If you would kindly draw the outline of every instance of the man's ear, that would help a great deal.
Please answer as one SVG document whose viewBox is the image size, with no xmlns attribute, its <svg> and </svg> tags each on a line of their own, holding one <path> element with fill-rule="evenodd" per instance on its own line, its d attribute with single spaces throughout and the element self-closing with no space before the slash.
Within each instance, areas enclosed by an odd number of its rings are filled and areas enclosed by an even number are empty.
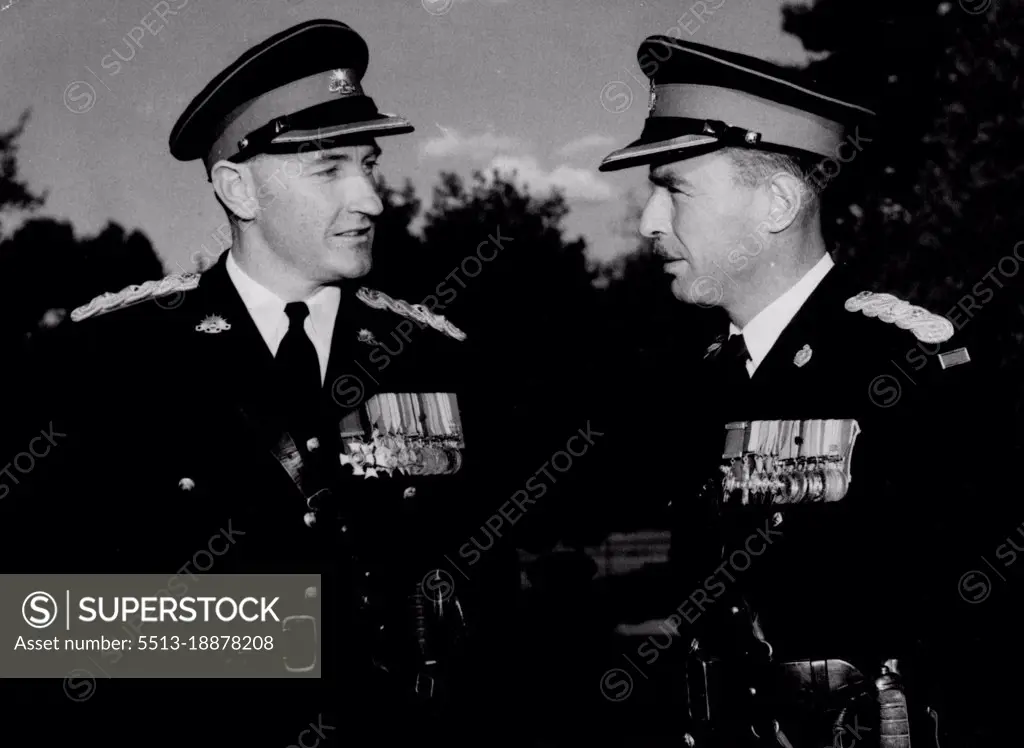
<svg viewBox="0 0 1024 748">
<path fill-rule="evenodd" d="M 250 221 L 254 219 L 258 211 L 258 203 L 254 181 L 251 171 L 247 165 L 234 163 L 226 160 L 221 160 L 214 164 L 211 170 L 210 179 L 216 194 L 224 206 L 234 214 L 239 220 Z"/>
<path fill-rule="evenodd" d="M 767 182 L 767 187 L 769 199 L 769 211 L 767 217 L 761 222 L 761 226 L 770 233 L 778 233 L 789 227 L 797 218 L 810 197 L 809 191 L 802 179 L 785 171 L 780 171 L 771 177 Z"/>
</svg>

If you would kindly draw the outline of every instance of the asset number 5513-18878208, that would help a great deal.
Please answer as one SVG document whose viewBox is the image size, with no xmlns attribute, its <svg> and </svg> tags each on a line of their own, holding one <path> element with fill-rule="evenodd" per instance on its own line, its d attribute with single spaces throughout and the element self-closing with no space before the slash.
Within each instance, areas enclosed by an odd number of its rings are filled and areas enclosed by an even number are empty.
<svg viewBox="0 0 1024 748">
<path fill-rule="evenodd" d="M 138 650 L 143 651 L 176 651 L 180 650 L 191 651 L 249 651 L 270 650 L 274 648 L 273 636 L 229 635 L 207 635 L 183 637 L 174 635 L 170 636 L 161 636 L 151 635 L 138 637 Z"/>
</svg>

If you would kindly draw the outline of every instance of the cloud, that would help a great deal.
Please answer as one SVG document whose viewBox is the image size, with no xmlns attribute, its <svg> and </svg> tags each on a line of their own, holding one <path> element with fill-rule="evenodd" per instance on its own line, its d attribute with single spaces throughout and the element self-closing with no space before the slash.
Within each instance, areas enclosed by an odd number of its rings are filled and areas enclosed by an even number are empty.
<svg viewBox="0 0 1024 748">
<path fill-rule="evenodd" d="M 461 156 L 481 161 L 494 157 L 497 153 L 520 150 L 522 145 L 519 139 L 490 132 L 476 135 L 463 135 L 456 130 L 437 125 L 443 135 L 427 139 L 420 146 L 420 158 L 447 158 Z"/>
<path fill-rule="evenodd" d="M 563 164 L 550 171 L 543 169 L 536 158 L 529 156 L 518 156 L 503 155 L 492 158 L 487 171 L 496 170 L 500 174 L 512 180 L 520 187 L 534 194 L 550 192 L 555 189 L 561 190 L 567 199 L 591 201 L 603 201 L 615 197 L 616 192 L 612 185 L 598 176 L 596 172 Z"/>
<path fill-rule="evenodd" d="M 610 136 L 593 133 L 573 140 L 566 144 L 556 151 L 556 155 L 566 158 L 572 157 L 590 150 L 603 149 L 612 149 L 618 142 Z"/>
<path fill-rule="evenodd" d="M 422 141 L 419 150 L 420 159 L 448 159 L 460 157 L 477 164 L 488 177 L 494 169 L 521 188 L 534 194 L 549 193 L 554 189 L 560 189 L 567 199 L 590 201 L 604 201 L 616 196 L 616 190 L 593 170 L 577 167 L 564 163 L 547 170 L 530 152 L 530 148 L 519 138 L 490 131 L 478 134 L 464 134 L 455 129 L 438 126 L 442 135 Z M 591 147 L 598 144 L 591 138 L 580 138 L 569 145 L 586 140 Z"/>
</svg>

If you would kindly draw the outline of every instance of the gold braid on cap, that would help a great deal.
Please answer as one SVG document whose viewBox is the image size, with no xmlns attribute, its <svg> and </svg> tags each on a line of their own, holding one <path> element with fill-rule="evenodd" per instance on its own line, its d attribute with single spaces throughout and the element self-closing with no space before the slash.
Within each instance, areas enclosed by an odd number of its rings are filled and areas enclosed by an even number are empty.
<svg viewBox="0 0 1024 748">
<path fill-rule="evenodd" d="M 398 314 L 429 326 L 457 340 L 462 341 L 466 339 L 466 334 L 446 320 L 443 316 L 432 313 L 420 304 L 410 305 L 407 301 L 394 299 L 382 292 L 362 287 L 356 294 L 360 301 L 375 309 L 387 309 Z"/>
<path fill-rule="evenodd" d="M 903 329 L 912 331 L 919 340 L 929 343 L 940 343 L 948 340 L 953 336 L 954 330 L 953 324 L 946 318 L 932 313 L 921 307 L 913 305 L 890 294 L 863 291 L 845 301 L 845 310 L 852 312 L 860 311 L 867 316 L 876 317 L 887 323 L 893 323 Z"/>
<path fill-rule="evenodd" d="M 131 285 L 115 293 L 104 293 L 72 311 L 71 318 L 75 322 L 114 310 L 127 307 L 144 301 L 194 289 L 199 285 L 200 276 L 195 273 L 169 275 L 159 280 L 151 280 L 139 285 Z M 172 308 L 178 304 L 168 303 L 166 308 Z"/>
</svg>

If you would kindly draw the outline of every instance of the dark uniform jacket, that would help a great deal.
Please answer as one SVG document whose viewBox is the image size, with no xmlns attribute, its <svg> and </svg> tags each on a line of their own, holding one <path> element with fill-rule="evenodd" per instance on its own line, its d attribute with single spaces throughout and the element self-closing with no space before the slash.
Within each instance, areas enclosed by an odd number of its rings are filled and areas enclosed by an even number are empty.
<svg viewBox="0 0 1024 748">
<path fill-rule="evenodd" d="M 38 379 L 39 417 L 55 431 L 56 446 L 5 505 L 5 529 L 34 537 L 8 538 L 5 571 L 102 572 L 163 574 L 183 582 L 199 574 L 322 573 L 322 681 L 316 684 L 273 681 L 230 682 L 231 691 L 211 680 L 196 692 L 200 705 L 244 691 L 247 700 L 224 707 L 248 725 L 277 725 L 288 740 L 320 712 L 376 729 L 386 725 L 359 706 L 383 701 L 395 708 L 407 703 L 424 660 L 443 660 L 441 651 L 418 652 L 419 626 L 431 618 L 432 601 L 445 604 L 443 626 L 458 628 L 466 610 L 453 608 L 455 579 L 442 558 L 465 541 L 460 523 L 479 469 L 474 465 L 474 422 L 465 405 L 465 384 L 471 380 L 462 332 L 441 318 L 358 286 L 344 287 L 314 433 L 289 434 L 272 368 L 273 358 L 225 271 L 226 255 L 194 284 L 77 321 Z M 152 693 L 130 681 L 114 681 L 120 699 Z"/>
<path fill-rule="evenodd" d="M 981 373 L 989 364 L 980 348 L 961 345 L 951 324 L 889 297 L 865 293 L 845 266 L 830 271 L 781 334 L 750 379 L 729 380 L 718 343 L 682 362 L 680 378 L 692 407 L 686 417 L 660 416 L 679 425 L 675 449 L 682 476 L 672 495 L 677 521 L 673 536 L 677 605 L 672 618 L 684 633 L 696 635 L 709 655 L 729 657 L 732 612 L 755 615 L 775 661 L 844 659 L 874 679 L 884 659 L 912 657 L 953 637 L 952 615 L 963 606 L 957 583 L 987 505 L 996 498 L 987 487 L 998 438 L 982 425 L 990 392 Z M 711 403 L 702 415 L 698 403 Z M 930 333 L 942 341 L 926 342 Z"/>
</svg>

